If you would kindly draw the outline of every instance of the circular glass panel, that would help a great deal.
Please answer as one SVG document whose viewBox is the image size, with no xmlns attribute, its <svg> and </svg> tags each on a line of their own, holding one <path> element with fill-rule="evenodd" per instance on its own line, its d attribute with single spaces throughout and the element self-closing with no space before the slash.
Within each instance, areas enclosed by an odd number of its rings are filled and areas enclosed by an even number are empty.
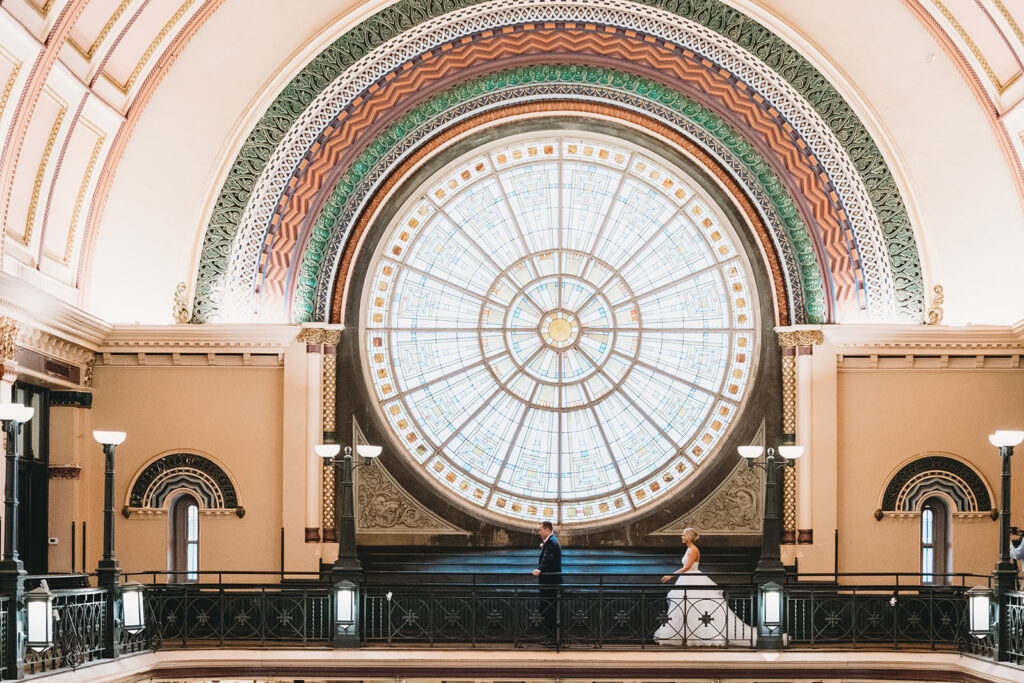
<svg viewBox="0 0 1024 683">
<path fill-rule="evenodd" d="M 583 525 L 640 511 L 691 479 L 726 436 L 748 388 L 756 356 L 756 295 L 749 284 L 748 266 L 731 229 L 709 197 L 676 166 L 626 142 L 596 134 L 574 132 L 510 137 L 468 154 L 433 176 L 402 208 L 377 245 L 362 304 L 363 362 L 383 421 L 400 450 L 437 485 L 478 511 L 519 523 L 549 519 L 560 524 Z"/>
</svg>

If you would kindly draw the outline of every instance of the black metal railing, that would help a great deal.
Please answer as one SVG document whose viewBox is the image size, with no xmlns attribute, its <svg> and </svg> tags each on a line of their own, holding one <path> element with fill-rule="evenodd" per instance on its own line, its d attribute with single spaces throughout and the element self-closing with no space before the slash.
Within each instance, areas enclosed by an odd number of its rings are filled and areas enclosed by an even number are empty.
<svg viewBox="0 0 1024 683">
<path fill-rule="evenodd" d="M 562 586 L 539 586 L 529 575 L 485 574 L 446 576 L 400 572 L 368 576 L 361 586 L 359 633 L 363 646 L 461 646 L 647 649 L 718 647 L 749 649 L 757 646 L 759 588 L 749 574 L 716 574 L 717 586 L 704 576 L 678 584 L 655 583 L 653 576 L 628 577 L 566 574 Z M 25 674 L 73 669 L 114 649 L 122 656 L 163 647 L 214 647 L 236 645 L 328 647 L 334 638 L 333 587 L 326 581 L 312 581 L 310 575 L 296 575 L 281 583 L 262 583 L 263 573 L 210 572 L 198 583 L 175 583 L 175 575 L 148 572 L 145 590 L 146 627 L 140 630 L 114 629 L 117 648 L 106 647 L 108 606 L 106 589 L 54 590 L 54 646 L 41 651 L 25 650 Z M 783 648 L 795 649 L 819 648 L 949 650 L 993 659 L 997 655 L 994 636 L 976 637 L 967 632 L 968 585 L 984 584 L 988 577 L 948 576 L 945 586 L 922 584 L 916 575 L 863 574 L 789 577 L 783 584 Z M 1005 656 L 1014 664 L 1024 664 L 1024 593 L 1010 593 Z M 0 609 L 0 647 L 11 634 L 4 609 Z M 0 595 L 0 608 L 10 597 Z"/>
<path fill-rule="evenodd" d="M 363 593 L 361 634 L 364 643 L 405 644 L 415 643 L 428 644 L 452 643 L 520 646 L 529 643 L 592 647 L 711 646 L 752 647 L 755 641 L 752 617 L 756 586 L 730 587 L 726 592 L 701 585 L 660 586 L 605 583 L 565 585 L 540 591 L 536 584 L 434 583 L 419 581 L 416 585 L 368 586 Z"/>
<path fill-rule="evenodd" d="M 790 646 L 898 647 L 954 648 L 960 638 L 966 610 L 965 588 L 960 587 L 945 587 L 941 588 L 919 587 L 872 586 L 808 589 L 790 585 L 786 595 L 786 632 Z"/>
<path fill-rule="evenodd" d="M 63 669 L 74 669 L 86 662 L 101 658 L 104 650 L 104 633 L 107 593 L 106 589 L 73 589 L 53 592 L 53 646 L 40 651 L 27 648 L 24 658 L 26 674 Z"/>
<path fill-rule="evenodd" d="M 1024 664 L 1024 592 L 1016 592 L 1008 594 L 1007 619 L 1007 654 L 1010 662 L 1017 664 Z"/>
<path fill-rule="evenodd" d="M 10 677 L 8 674 L 8 664 L 6 655 L 8 642 L 7 640 L 10 636 L 8 622 L 8 604 L 9 598 L 6 596 L 0 596 L 0 677 L 5 679 Z"/>
<path fill-rule="evenodd" d="M 326 585 L 298 587 L 222 583 L 218 584 L 162 584 L 149 587 L 146 592 L 146 601 L 152 614 L 146 636 L 165 645 L 199 643 L 203 645 L 233 643 L 325 644 L 331 636 L 331 587 Z"/>
</svg>

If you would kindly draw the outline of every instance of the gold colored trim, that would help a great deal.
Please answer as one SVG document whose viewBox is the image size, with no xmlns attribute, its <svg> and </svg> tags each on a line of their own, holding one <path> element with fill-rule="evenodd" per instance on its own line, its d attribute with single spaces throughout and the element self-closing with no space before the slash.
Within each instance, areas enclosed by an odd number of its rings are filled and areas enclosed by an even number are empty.
<svg viewBox="0 0 1024 683">
<path fill-rule="evenodd" d="M 180 20 L 196 0 L 186 0 L 166 24 L 162 28 L 151 42 L 137 64 L 133 69 L 125 83 L 121 83 L 107 73 L 103 72 L 103 77 L 118 89 L 122 94 L 127 95 L 134 84 L 141 74 L 144 67 L 171 30 Z"/>
<path fill-rule="evenodd" d="M 336 428 L 335 408 L 336 404 L 336 355 L 332 353 L 322 353 L 321 380 L 322 431 L 326 433 L 334 432 Z M 335 503 L 334 499 L 335 481 L 335 467 L 331 464 L 325 464 L 322 469 L 322 489 L 321 526 L 325 529 L 335 529 Z M 338 339 L 333 341 L 334 345 L 338 343 Z"/>
<path fill-rule="evenodd" d="M 67 111 L 67 105 L 61 105 L 52 127 L 37 170 L 23 236 L 11 235 L 16 239 L 26 245 L 31 243 L 32 233 L 43 183 L 49 159 L 60 130 L 62 123 Z"/>
<path fill-rule="evenodd" d="M 0 93 L 0 119 L 2 119 L 6 106 L 13 91 L 14 86 L 23 63 L 12 63 L 14 68 L 12 70 L 4 86 L 2 93 Z"/>
<path fill-rule="evenodd" d="M 1024 47 L 1024 33 L 1003 4 L 1000 0 L 992 0 L 992 2 L 1011 29 L 1022 47 Z"/>
<path fill-rule="evenodd" d="M 63 259 L 63 264 L 68 264 L 71 258 L 82 208 L 90 181 L 105 140 L 105 136 L 100 135 L 95 143 L 89 161 L 83 175 L 83 179 L 78 192 L 69 228 Z"/>
<path fill-rule="evenodd" d="M 1016 81 L 1020 74 L 1019 72 L 1004 84 L 999 80 L 991 66 L 982 53 L 978 46 L 969 35 L 964 27 L 955 19 L 953 15 L 940 0 L 932 0 L 935 6 L 946 20 L 954 29 L 973 55 L 999 94 L 1001 94 Z"/>
<path fill-rule="evenodd" d="M 81 47 L 78 42 L 69 36 L 66 43 L 69 45 L 85 59 L 89 62 L 95 54 L 101 43 L 102 43 L 133 0 L 123 0 L 103 27 L 91 45 L 87 50 Z"/>
<path fill-rule="evenodd" d="M 45 18 L 48 14 L 50 9 L 56 0 L 47 0 L 41 7 L 31 0 L 25 0 L 26 4 L 34 10 L 42 17 Z"/>
<path fill-rule="evenodd" d="M 795 434 L 797 425 L 796 416 L 797 401 L 796 390 L 796 355 L 782 355 L 783 432 L 787 434 Z M 785 468 L 785 473 L 783 485 L 783 530 L 796 532 L 796 518 L 797 496 L 795 472 L 793 468 Z M 792 333 L 780 333 L 780 339 L 783 334 L 794 334 Z"/>
</svg>

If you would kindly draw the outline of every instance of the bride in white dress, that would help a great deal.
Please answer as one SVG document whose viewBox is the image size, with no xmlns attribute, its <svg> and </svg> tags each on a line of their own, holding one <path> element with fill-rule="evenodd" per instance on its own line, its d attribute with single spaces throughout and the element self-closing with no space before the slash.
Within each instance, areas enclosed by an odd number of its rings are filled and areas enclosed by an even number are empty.
<svg viewBox="0 0 1024 683">
<path fill-rule="evenodd" d="M 675 585 L 679 586 L 668 593 L 667 622 L 658 627 L 654 634 L 654 640 L 659 644 L 697 646 L 754 645 L 756 634 L 754 629 L 741 620 L 728 606 L 727 601 L 715 583 L 699 570 L 700 551 L 696 545 L 699 535 L 693 528 L 685 528 L 680 539 L 687 548 L 682 560 L 682 567 L 671 575 L 662 576 L 662 582 L 667 583 L 676 575 Z"/>
</svg>

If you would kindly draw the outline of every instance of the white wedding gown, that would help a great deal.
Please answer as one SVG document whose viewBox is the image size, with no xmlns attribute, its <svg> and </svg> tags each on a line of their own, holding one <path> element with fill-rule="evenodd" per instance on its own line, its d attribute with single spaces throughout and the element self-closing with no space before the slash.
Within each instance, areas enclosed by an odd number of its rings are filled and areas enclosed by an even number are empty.
<svg viewBox="0 0 1024 683">
<path fill-rule="evenodd" d="M 678 575 L 675 588 L 668 593 L 668 620 L 655 631 L 654 639 L 658 644 L 698 646 L 754 645 L 757 633 L 729 608 L 725 597 L 711 578 L 699 571 L 699 562 L 695 562 L 687 572 Z M 689 549 L 682 559 L 682 566 L 686 566 Z"/>
</svg>

